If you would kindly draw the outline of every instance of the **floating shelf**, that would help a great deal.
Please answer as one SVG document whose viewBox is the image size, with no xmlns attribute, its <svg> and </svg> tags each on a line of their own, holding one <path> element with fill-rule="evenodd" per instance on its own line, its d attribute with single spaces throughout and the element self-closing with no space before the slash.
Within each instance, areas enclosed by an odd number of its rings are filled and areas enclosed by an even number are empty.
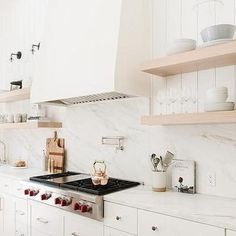
<svg viewBox="0 0 236 236">
<path fill-rule="evenodd" d="M 236 41 L 231 42 L 202 48 L 200 48 L 195 50 L 183 53 L 168 56 L 153 60 L 146 63 L 142 66 L 142 71 L 155 75 L 164 77 L 167 76 L 174 75 L 182 73 L 186 73 L 195 71 L 200 70 L 210 69 L 210 68 L 227 66 L 236 64 Z"/>
<path fill-rule="evenodd" d="M 44 128 L 62 128 L 62 123 L 60 122 L 41 122 L 31 121 L 33 122 L 17 123 L 6 123 L 0 124 L 0 129 L 27 129 Z"/>
<path fill-rule="evenodd" d="M 144 125 L 154 126 L 157 125 L 179 125 L 200 124 L 221 124 L 232 123 L 236 123 L 236 111 L 226 111 L 224 112 L 211 112 L 195 113 L 177 114 L 163 115 L 143 116 L 141 119 L 141 123 Z"/>
<path fill-rule="evenodd" d="M 30 97 L 30 88 L 23 88 L 25 89 L 21 89 L 7 92 L 3 93 L 0 94 L 0 103 L 11 102 L 23 100 L 29 99 Z"/>
</svg>

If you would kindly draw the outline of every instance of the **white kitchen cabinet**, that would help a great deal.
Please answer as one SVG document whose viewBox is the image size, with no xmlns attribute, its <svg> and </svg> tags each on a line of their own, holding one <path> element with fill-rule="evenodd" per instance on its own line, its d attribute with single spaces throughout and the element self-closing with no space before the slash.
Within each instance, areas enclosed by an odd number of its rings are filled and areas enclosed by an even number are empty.
<svg viewBox="0 0 236 236">
<path fill-rule="evenodd" d="M 52 236 L 52 234 L 49 234 L 41 232 L 37 229 L 32 229 L 31 234 L 31 236 Z"/>
<path fill-rule="evenodd" d="M 38 231 L 42 233 L 42 235 L 59 236 L 63 236 L 63 230 L 64 220 L 63 211 L 60 210 L 56 208 L 36 202 L 32 201 L 29 201 L 30 217 L 30 236 L 36 236 L 40 235 L 40 234 L 36 232 Z"/>
<path fill-rule="evenodd" d="M 0 194 L 0 235 L 3 235 L 4 229 L 3 224 L 4 226 L 4 220 L 3 205 L 3 201 L 4 201 L 2 196 Z"/>
<path fill-rule="evenodd" d="M 28 234 L 28 207 L 27 200 L 23 199 L 15 198 L 15 228 L 16 236 L 27 236 Z"/>
<path fill-rule="evenodd" d="M 14 197 L 10 195 L 4 194 L 3 197 L 3 224 L 4 236 L 15 236 L 15 199 Z"/>
<path fill-rule="evenodd" d="M 65 216 L 65 236 L 92 236 L 94 235 L 99 236 L 103 236 L 103 223 L 83 217 L 80 216 L 72 213 L 67 213 Z"/>
<path fill-rule="evenodd" d="M 130 234 L 123 232 L 107 227 L 104 227 L 104 236 L 135 236 Z"/>
<path fill-rule="evenodd" d="M 174 236 L 178 235 L 185 236 L 224 236 L 226 231 L 222 228 L 219 228 L 203 224 L 197 223 L 176 218 L 146 211 L 139 210 L 138 215 L 138 236 L 156 236 L 154 235 L 162 236 Z"/>
<path fill-rule="evenodd" d="M 236 231 L 227 230 L 226 235 L 227 236 L 236 236 Z"/>
<path fill-rule="evenodd" d="M 132 234 L 137 234 L 137 209 L 135 208 L 125 206 L 108 202 L 105 202 L 104 209 L 104 225 L 114 228 L 118 230 Z"/>
<path fill-rule="evenodd" d="M 42 41 L 40 52 L 36 65 L 32 89 L 31 102 L 36 103 L 51 101 L 63 100 L 71 98 L 87 97 L 89 99 L 96 99 L 99 94 L 105 98 L 109 96 L 116 100 L 116 93 L 122 94 L 144 96 L 148 95 L 149 89 L 149 83 L 145 74 L 140 71 L 140 64 L 147 59 L 149 59 L 151 54 L 151 42 L 150 38 L 151 20 L 151 1 L 147 0 L 88 0 L 84 1 L 72 0 L 50 0 L 48 3 L 48 16 L 46 19 L 45 37 Z M 93 95 L 92 98 L 88 96 Z"/>
</svg>

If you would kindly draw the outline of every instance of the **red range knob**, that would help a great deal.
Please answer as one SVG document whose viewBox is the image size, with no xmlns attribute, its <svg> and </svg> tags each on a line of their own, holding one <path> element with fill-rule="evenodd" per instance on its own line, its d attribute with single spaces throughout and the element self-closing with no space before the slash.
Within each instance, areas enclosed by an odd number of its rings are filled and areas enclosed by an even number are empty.
<svg viewBox="0 0 236 236">
<path fill-rule="evenodd" d="M 29 195 L 30 189 L 25 189 L 24 192 L 25 195 Z"/>
<path fill-rule="evenodd" d="M 40 191 L 32 190 L 30 192 L 29 190 L 29 194 L 32 198 L 32 196 L 36 196 L 39 192 Z"/>
<path fill-rule="evenodd" d="M 61 206 L 65 207 L 63 206 L 69 206 L 71 204 L 71 200 L 69 199 L 62 199 L 61 204 Z"/>
<path fill-rule="evenodd" d="M 42 194 L 41 196 L 41 200 L 48 200 L 51 196 L 51 194 Z"/>
<path fill-rule="evenodd" d="M 81 205 L 79 203 L 75 203 L 74 208 L 75 212 L 76 210 L 80 210 L 81 209 Z"/>
<path fill-rule="evenodd" d="M 88 212 L 88 206 L 86 205 L 81 205 L 81 209 L 80 209 L 82 213 Z"/>
<path fill-rule="evenodd" d="M 59 198 L 55 198 L 55 205 L 60 204 L 61 204 L 62 201 L 61 198 L 57 197 Z"/>
<path fill-rule="evenodd" d="M 67 206 L 67 202 L 64 198 L 61 202 L 61 206 Z"/>
</svg>

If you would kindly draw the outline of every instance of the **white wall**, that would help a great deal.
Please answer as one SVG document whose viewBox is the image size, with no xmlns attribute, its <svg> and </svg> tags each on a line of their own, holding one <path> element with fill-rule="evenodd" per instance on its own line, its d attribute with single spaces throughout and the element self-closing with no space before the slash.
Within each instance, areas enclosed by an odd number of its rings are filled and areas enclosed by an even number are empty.
<svg viewBox="0 0 236 236">
<path fill-rule="evenodd" d="M 197 191 L 201 193 L 219 195 L 230 197 L 236 197 L 236 178 L 235 174 L 236 158 L 236 125 L 220 125 L 157 127 L 146 127 L 140 125 L 140 116 L 148 113 L 148 100 L 141 98 L 128 100 L 79 106 L 75 108 L 66 109 L 62 108 L 50 108 L 48 112 L 50 117 L 63 121 L 63 128 L 60 132 L 60 136 L 66 138 L 68 169 L 86 172 L 90 172 L 94 159 L 105 159 L 108 164 L 109 174 L 116 177 L 138 180 L 151 184 L 151 173 L 149 163 L 149 155 L 153 152 L 163 153 L 168 149 L 176 153 L 176 158 L 196 160 L 197 164 Z M 213 13 L 209 13 L 203 18 L 199 9 L 199 18 L 196 13 L 192 12 L 192 0 L 182 0 L 182 10 L 180 10 L 181 0 L 154 0 L 154 53 L 154 58 L 165 54 L 166 43 L 172 39 L 180 37 L 181 25 L 184 37 L 190 37 L 199 38 L 197 33 L 208 23 L 208 19 L 214 18 L 214 12 L 216 12 L 216 19 L 229 22 L 233 21 L 235 17 L 235 1 L 225 0 L 225 9 L 220 9 L 213 7 Z M 30 76 L 32 72 L 31 64 L 34 58 L 28 52 L 31 42 L 40 40 L 40 35 L 33 41 L 31 37 L 38 33 L 37 28 L 42 28 L 43 20 L 41 13 L 45 11 L 46 2 L 42 0 L 37 0 L 38 6 L 32 5 L 35 14 L 29 18 L 34 22 L 34 33 L 28 35 L 28 20 L 24 22 L 27 26 L 17 31 L 21 36 L 23 50 L 28 56 L 28 62 L 17 62 L 12 64 L 8 63 L 8 56 L 13 43 L 1 37 L 0 50 L 9 49 L 0 59 L 1 83 L 4 84 L 3 78 L 9 81 L 13 78 L 17 78 L 23 69 L 22 76 Z M 21 157 L 28 160 L 30 166 L 39 168 L 41 161 L 42 151 L 45 147 L 45 138 L 52 136 L 52 130 L 12 130 L 2 132 L 4 138 L 8 144 L 9 156 L 12 161 Z M 235 75 L 234 67 L 228 67 L 215 70 L 204 71 L 188 74 L 175 76 L 166 80 L 155 80 L 154 94 L 167 87 L 180 87 L 183 82 L 197 87 L 200 99 L 204 95 L 205 89 L 216 84 L 227 84 L 231 91 L 230 95 L 233 100 Z M 1 20 L 0 35 L 8 35 L 10 30 L 14 36 L 14 30 L 18 25 L 14 14 L 5 14 L 12 8 L 6 3 L 11 2 L 13 7 L 21 2 L 21 10 L 29 11 L 23 7 L 23 1 L 15 0 L 1 0 L 0 15 Z M 101 145 L 101 136 L 121 135 L 126 137 L 125 148 L 124 152 L 115 152 L 113 148 Z M 28 101 L 6 105 L 6 112 L 20 112 L 28 109 Z M 217 180 L 216 188 L 207 186 L 207 172 L 215 172 Z M 159 112 L 159 105 L 155 102 L 155 113 Z M 30 41 L 26 46 L 24 38 Z M 39 25 L 37 18 L 42 20 Z M 202 109 L 201 103 L 198 111 Z"/>
</svg>

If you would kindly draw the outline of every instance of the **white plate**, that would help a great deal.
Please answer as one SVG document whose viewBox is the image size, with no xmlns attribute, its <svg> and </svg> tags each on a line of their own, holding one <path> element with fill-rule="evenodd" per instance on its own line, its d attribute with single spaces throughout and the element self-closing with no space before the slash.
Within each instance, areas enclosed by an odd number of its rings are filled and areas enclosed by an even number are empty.
<svg viewBox="0 0 236 236">
<path fill-rule="evenodd" d="M 206 103 L 205 106 L 205 111 L 207 112 L 222 111 L 230 111 L 234 110 L 234 105 L 236 105 L 232 102 L 223 102 L 221 103 Z"/>
<path fill-rule="evenodd" d="M 218 39 L 220 40 L 215 40 L 204 43 L 203 44 L 198 46 L 200 48 L 208 47 L 211 46 L 219 44 L 227 43 L 228 42 L 235 41 L 235 39 Z"/>
<path fill-rule="evenodd" d="M 20 167 L 12 166 L 13 169 L 27 169 L 28 167 L 27 166 L 23 167 Z"/>
</svg>

